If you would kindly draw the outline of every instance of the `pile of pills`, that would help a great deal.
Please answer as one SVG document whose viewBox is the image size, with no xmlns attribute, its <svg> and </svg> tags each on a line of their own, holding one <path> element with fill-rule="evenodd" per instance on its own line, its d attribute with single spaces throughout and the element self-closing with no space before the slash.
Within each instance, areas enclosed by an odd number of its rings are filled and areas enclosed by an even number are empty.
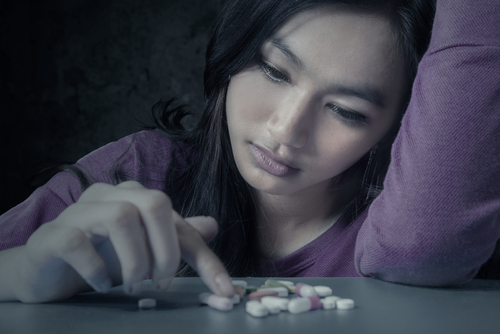
<svg viewBox="0 0 500 334">
<path fill-rule="evenodd" d="M 283 311 L 287 311 L 293 314 L 297 314 L 322 308 L 325 309 L 336 309 L 347 310 L 355 308 L 353 299 L 345 299 L 332 295 L 332 289 L 326 286 L 312 286 L 301 283 L 295 284 L 289 281 L 283 281 L 267 280 L 261 288 L 248 286 L 246 281 L 238 280 L 232 280 L 236 293 L 233 298 L 222 297 L 209 293 L 203 293 L 199 295 L 200 302 L 220 311 L 230 311 L 234 304 L 238 304 L 247 293 L 250 300 L 246 302 L 246 311 L 251 315 L 255 317 L 263 317 L 273 314 L 277 314 Z M 295 294 L 298 298 L 288 298 L 290 294 Z"/>
</svg>

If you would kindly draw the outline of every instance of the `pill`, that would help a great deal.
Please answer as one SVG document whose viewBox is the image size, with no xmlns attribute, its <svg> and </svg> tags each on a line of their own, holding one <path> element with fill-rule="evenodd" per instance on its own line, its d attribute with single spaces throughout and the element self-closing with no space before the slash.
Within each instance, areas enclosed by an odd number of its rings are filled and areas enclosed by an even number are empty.
<svg viewBox="0 0 500 334">
<path fill-rule="evenodd" d="M 234 280 L 233 279 L 232 284 L 236 286 L 240 286 L 244 288 L 246 288 L 248 284 L 247 283 L 246 281 L 242 280 Z"/>
<path fill-rule="evenodd" d="M 330 295 L 332 296 L 328 296 L 322 299 L 330 300 L 334 300 L 335 302 L 340 299 L 342 299 L 341 297 L 337 296 L 336 296 Z"/>
<path fill-rule="evenodd" d="M 199 295 L 199 299 L 201 303 L 209 305 L 211 307 L 221 311 L 228 311 L 232 309 L 233 307 L 233 303 L 232 299 L 226 297 L 220 296 L 206 292 L 207 293 L 202 293 Z"/>
<path fill-rule="evenodd" d="M 296 314 L 313 310 L 320 308 L 321 308 L 322 305 L 319 297 L 317 296 L 307 296 L 309 297 L 304 297 L 292 299 L 288 304 L 288 309 L 290 313 L 295 314 Z"/>
<path fill-rule="evenodd" d="M 265 287 L 287 287 L 286 285 L 279 282 L 280 281 L 272 280 L 269 279 L 265 281 Z"/>
<path fill-rule="evenodd" d="M 336 300 L 332 299 L 330 299 L 322 298 L 321 301 L 322 307 L 327 310 L 330 309 L 335 309 L 336 307 Z"/>
<path fill-rule="evenodd" d="M 313 287 L 316 293 L 319 297 L 325 297 L 331 295 L 332 295 L 332 290 L 330 287 L 324 286 L 315 286 Z"/>
<path fill-rule="evenodd" d="M 354 301 L 351 299 L 340 299 L 336 301 L 336 305 L 337 309 L 346 310 L 355 308 L 354 307 Z"/>
<path fill-rule="evenodd" d="M 139 299 L 138 304 L 139 308 L 144 309 L 148 309 L 156 307 L 156 300 L 151 298 L 149 298 Z"/>
<path fill-rule="evenodd" d="M 239 295 L 241 299 L 242 298 L 243 298 L 245 294 L 245 288 L 244 288 L 240 286 L 234 286 L 235 293 Z"/>
<path fill-rule="evenodd" d="M 262 287 L 283 287 L 288 289 L 289 293 L 294 293 L 295 291 L 294 283 L 290 281 L 280 281 L 270 280 L 266 280 L 265 284 L 266 285 Z"/>
<path fill-rule="evenodd" d="M 240 296 L 237 294 L 235 294 L 231 299 L 231 300 L 234 306 L 234 304 L 239 304 L 241 300 Z"/>
<path fill-rule="evenodd" d="M 289 298 L 285 298 L 270 296 L 264 296 L 266 297 L 262 297 L 261 302 L 262 304 L 266 306 L 266 307 L 270 305 L 277 306 L 283 311 L 287 311 L 288 309 Z"/>
<path fill-rule="evenodd" d="M 258 288 L 254 286 L 249 286 L 245 287 L 245 293 L 250 293 L 256 291 L 257 291 Z"/>
<path fill-rule="evenodd" d="M 269 313 L 269 314 L 273 315 L 275 314 L 279 314 L 281 311 L 280 307 L 276 305 L 262 304 L 265 308 L 266 307 Z"/>
<path fill-rule="evenodd" d="M 268 309 L 263 305 L 259 302 L 255 300 L 251 300 L 246 303 L 246 312 L 255 317 L 264 317 L 268 315 L 269 313 Z"/>
<path fill-rule="evenodd" d="M 295 293 L 299 296 L 303 297 L 316 296 L 317 294 L 315 290 L 312 286 L 306 284 L 300 283 L 299 283 L 295 285 Z"/>
<path fill-rule="evenodd" d="M 277 282 L 278 282 L 289 287 L 293 287 L 295 284 L 293 282 L 289 281 L 278 280 Z"/>
<path fill-rule="evenodd" d="M 259 301 L 263 298 L 261 297 L 270 296 L 274 296 L 278 297 L 278 292 L 274 291 L 256 291 L 249 294 L 249 299 L 252 300 L 257 300 Z"/>
<path fill-rule="evenodd" d="M 278 296 L 281 297 L 287 297 L 288 295 L 288 288 L 286 287 L 269 287 L 267 288 L 260 288 L 256 291 L 258 292 L 267 291 L 274 291 L 278 292 Z"/>
</svg>

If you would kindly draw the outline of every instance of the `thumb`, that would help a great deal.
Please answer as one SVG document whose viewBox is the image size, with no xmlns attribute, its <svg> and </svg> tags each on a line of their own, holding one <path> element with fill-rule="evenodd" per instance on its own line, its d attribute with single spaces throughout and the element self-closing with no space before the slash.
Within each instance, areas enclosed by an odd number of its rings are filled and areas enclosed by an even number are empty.
<svg viewBox="0 0 500 334">
<path fill-rule="evenodd" d="M 213 217 L 205 216 L 196 216 L 194 217 L 185 218 L 184 220 L 196 230 L 202 237 L 206 243 L 210 242 L 214 239 L 218 232 L 218 225 L 216 221 Z"/>
</svg>

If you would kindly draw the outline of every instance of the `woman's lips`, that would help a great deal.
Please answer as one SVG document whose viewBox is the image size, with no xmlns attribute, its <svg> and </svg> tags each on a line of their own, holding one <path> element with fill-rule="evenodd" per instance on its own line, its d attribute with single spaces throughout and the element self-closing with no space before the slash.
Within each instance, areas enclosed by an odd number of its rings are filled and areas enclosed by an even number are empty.
<svg viewBox="0 0 500 334">
<path fill-rule="evenodd" d="M 289 176 L 298 172 L 300 170 L 294 167 L 292 163 L 268 150 L 259 146 L 250 143 L 250 150 L 258 166 L 267 172 L 273 175 L 282 177 L 285 176 Z"/>
</svg>

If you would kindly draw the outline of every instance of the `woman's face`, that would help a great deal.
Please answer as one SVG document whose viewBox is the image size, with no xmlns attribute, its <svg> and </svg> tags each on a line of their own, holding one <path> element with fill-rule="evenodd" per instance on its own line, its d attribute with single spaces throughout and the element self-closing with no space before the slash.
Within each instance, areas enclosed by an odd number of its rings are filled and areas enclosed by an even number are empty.
<svg viewBox="0 0 500 334">
<path fill-rule="evenodd" d="M 330 180 L 347 169 L 367 153 L 388 131 L 393 124 L 401 106 L 406 82 L 402 62 L 395 48 L 388 20 L 380 15 L 358 13 L 333 6 L 328 6 L 302 12 L 291 18 L 268 40 L 264 43 L 256 60 L 239 73 L 231 78 L 227 94 L 226 108 L 229 131 L 233 152 L 237 166 L 244 179 L 254 188 L 265 193 L 277 195 L 289 195 L 313 189 L 327 189 Z"/>
</svg>

